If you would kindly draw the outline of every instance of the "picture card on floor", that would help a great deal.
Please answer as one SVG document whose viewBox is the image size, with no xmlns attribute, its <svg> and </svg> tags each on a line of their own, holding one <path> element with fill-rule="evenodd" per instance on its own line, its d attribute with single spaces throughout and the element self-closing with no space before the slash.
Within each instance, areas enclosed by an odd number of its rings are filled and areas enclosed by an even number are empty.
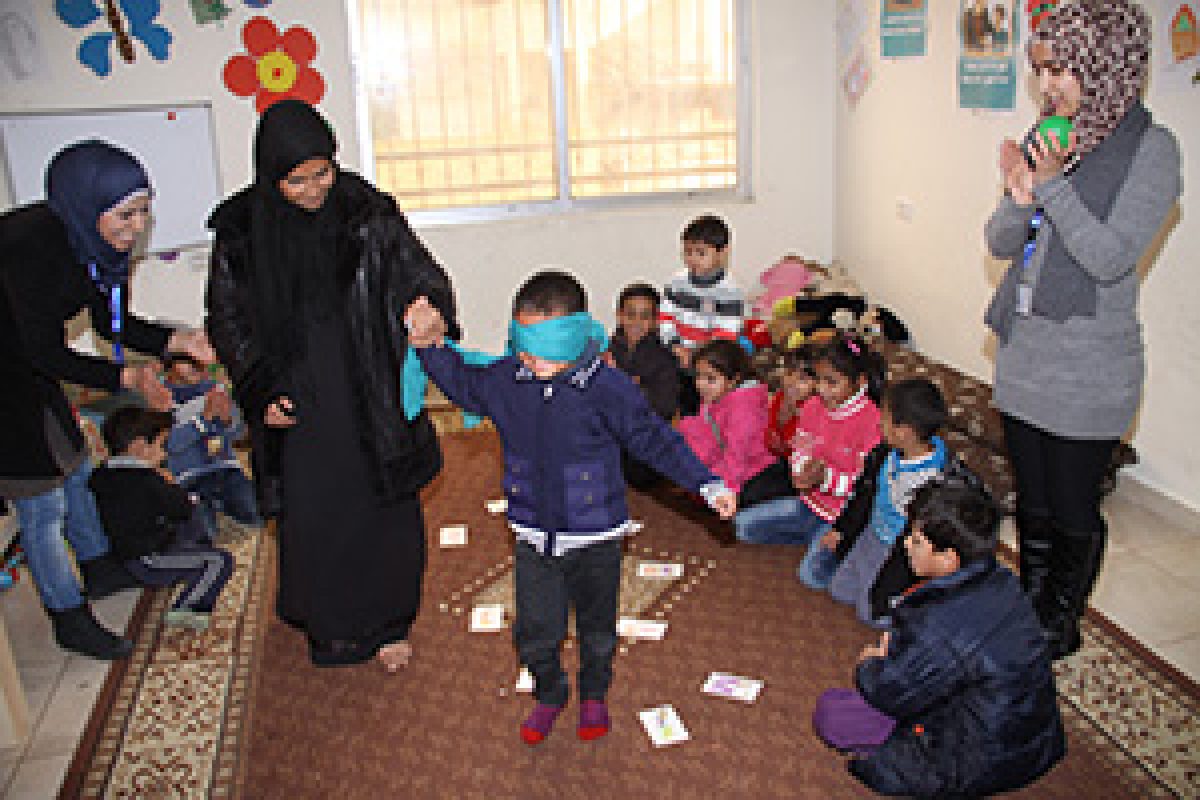
<svg viewBox="0 0 1200 800">
<path fill-rule="evenodd" d="M 505 607 L 499 603 L 494 605 L 480 605 L 472 608 L 470 620 L 470 631 L 475 632 L 497 631 L 505 628 Z"/>
<path fill-rule="evenodd" d="M 681 577 L 684 571 L 684 565 L 677 563 L 670 563 L 645 561 L 638 564 L 638 576 L 642 578 L 663 579 L 675 579 Z"/>
<path fill-rule="evenodd" d="M 644 529 L 645 524 L 642 520 L 630 519 L 627 525 L 627 533 L 632 534 L 638 533 Z"/>
<path fill-rule="evenodd" d="M 506 513 L 507 507 L 507 500 L 503 498 L 499 499 L 491 500 L 486 503 L 486 508 L 489 513 L 496 514 Z"/>
<path fill-rule="evenodd" d="M 665 635 L 668 625 L 666 621 L 642 620 L 633 618 L 623 617 L 618 620 L 617 632 L 619 636 L 626 638 L 652 640 L 661 640 Z"/>
<path fill-rule="evenodd" d="M 441 528 L 439 533 L 440 537 L 440 546 L 444 548 L 451 547 L 459 547 L 467 545 L 467 525 L 452 525 Z"/>
<path fill-rule="evenodd" d="M 638 712 L 640 719 L 654 745 L 659 747 L 677 743 L 687 741 L 690 737 L 675 709 L 670 704 Z"/>
<path fill-rule="evenodd" d="M 763 685 L 762 681 L 756 680 L 719 672 L 713 672 L 708 677 L 702 688 L 703 692 L 710 695 L 719 696 L 750 703 L 754 703 Z"/>
<path fill-rule="evenodd" d="M 522 667 L 520 671 L 514 688 L 517 693 L 532 693 L 534 690 L 534 680 L 532 675 L 526 667 Z"/>
</svg>

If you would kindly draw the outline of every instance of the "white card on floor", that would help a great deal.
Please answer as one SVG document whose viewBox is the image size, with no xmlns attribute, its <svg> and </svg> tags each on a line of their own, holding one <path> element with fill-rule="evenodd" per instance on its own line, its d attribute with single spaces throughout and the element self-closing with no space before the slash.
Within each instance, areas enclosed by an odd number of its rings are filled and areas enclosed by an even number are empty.
<svg viewBox="0 0 1200 800">
<path fill-rule="evenodd" d="M 634 534 L 638 533 L 644 529 L 644 521 L 632 519 L 628 521 L 627 530 L 628 534 Z"/>
<path fill-rule="evenodd" d="M 505 607 L 499 603 L 494 605 L 480 605 L 472 608 L 470 620 L 470 631 L 475 632 L 481 632 L 502 630 L 505 626 Z"/>
<path fill-rule="evenodd" d="M 639 712 L 639 717 L 654 745 L 659 747 L 676 743 L 687 741 L 690 737 L 675 709 L 670 704 Z"/>
<path fill-rule="evenodd" d="M 642 620 L 633 618 L 623 617 L 618 620 L 617 631 L 619 636 L 626 638 L 656 640 L 661 640 L 665 635 L 668 625 L 666 621 Z"/>
<path fill-rule="evenodd" d="M 762 681 L 756 680 L 719 672 L 713 672 L 708 677 L 702 688 L 703 693 L 739 700 L 748 703 L 754 703 L 763 685 Z"/>
<path fill-rule="evenodd" d="M 486 503 L 486 510 L 493 514 L 498 514 L 505 513 L 507 509 L 507 500 L 503 498 L 499 499 L 491 500 Z"/>
<path fill-rule="evenodd" d="M 440 528 L 440 546 L 444 548 L 449 547 L 458 547 L 467 545 L 467 525 L 453 525 Z"/>
<path fill-rule="evenodd" d="M 515 691 L 519 693 L 532 693 L 534 690 L 534 680 L 532 675 L 526 667 L 522 667 L 518 676 L 515 686 Z"/>
<path fill-rule="evenodd" d="M 684 571 L 684 565 L 677 563 L 670 563 L 645 561 L 638 564 L 638 576 L 642 578 L 665 579 L 675 579 L 681 577 Z"/>
</svg>

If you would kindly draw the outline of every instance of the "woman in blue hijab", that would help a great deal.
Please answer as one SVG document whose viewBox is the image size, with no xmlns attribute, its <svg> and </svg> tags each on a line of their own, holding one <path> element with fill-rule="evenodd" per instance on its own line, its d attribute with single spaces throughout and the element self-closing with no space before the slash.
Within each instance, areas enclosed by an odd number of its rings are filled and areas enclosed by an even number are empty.
<svg viewBox="0 0 1200 800">
<path fill-rule="evenodd" d="M 13 502 L 20 526 L 20 540 L 41 599 L 53 623 L 56 641 L 67 650 L 107 661 L 129 654 L 131 644 L 99 625 L 88 602 L 137 584 L 112 555 L 87 484 L 91 469 L 86 443 L 60 382 L 113 392 L 137 391 L 152 408 L 169 409 L 170 397 L 152 365 L 132 366 L 124 364 L 125 347 L 157 357 L 168 350 L 190 352 L 202 361 L 212 361 L 212 352 L 202 332 L 172 330 L 129 314 L 129 255 L 148 225 L 152 192 L 147 172 L 133 155 L 102 141 L 86 141 L 63 148 L 52 160 L 46 174 L 47 199 L 0 215 L 0 387 L 0 495 Z M 86 308 L 95 332 L 112 343 L 112 359 L 80 354 L 67 347 L 66 323 Z M 73 572 L 67 541 L 83 576 L 83 588 Z"/>
</svg>

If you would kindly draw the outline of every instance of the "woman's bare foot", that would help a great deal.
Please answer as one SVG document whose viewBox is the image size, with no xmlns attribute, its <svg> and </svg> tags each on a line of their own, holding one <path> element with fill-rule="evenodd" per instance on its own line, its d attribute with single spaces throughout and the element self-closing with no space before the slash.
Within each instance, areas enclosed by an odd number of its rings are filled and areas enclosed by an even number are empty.
<svg viewBox="0 0 1200 800">
<path fill-rule="evenodd" d="M 407 641 L 401 640 L 381 647 L 377 652 L 377 658 L 382 663 L 389 673 L 394 673 L 409 663 L 413 652 L 411 644 Z"/>
</svg>

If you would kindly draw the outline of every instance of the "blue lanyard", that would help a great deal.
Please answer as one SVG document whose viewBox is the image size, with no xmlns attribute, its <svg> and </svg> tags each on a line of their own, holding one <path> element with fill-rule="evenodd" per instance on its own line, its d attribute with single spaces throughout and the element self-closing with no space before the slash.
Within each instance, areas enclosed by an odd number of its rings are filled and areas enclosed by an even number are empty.
<svg viewBox="0 0 1200 800">
<path fill-rule="evenodd" d="M 109 304 L 113 354 L 115 362 L 123 365 L 124 361 L 123 350 L 121 343 L 121 335 L 123 327 L 123 314 L 121 298 L 122 287 L 119 283 L 107 289 L 100 280 L 95 264 L 88 264 L 89 272 L 93 281 L 102 294 L 107 296 Z"/>
<path fill-rule="evenodd" d="M 1038 233 L 1043 222 L 1044 218 L 1044 211 L 1038 207 L 1030 221 L 1030 226 L 1026 241 L 1023 248 L 1022 265 L 1022 270 L 1028 269 L 1029 265 L 1036 250 Z"/>
</svg>

